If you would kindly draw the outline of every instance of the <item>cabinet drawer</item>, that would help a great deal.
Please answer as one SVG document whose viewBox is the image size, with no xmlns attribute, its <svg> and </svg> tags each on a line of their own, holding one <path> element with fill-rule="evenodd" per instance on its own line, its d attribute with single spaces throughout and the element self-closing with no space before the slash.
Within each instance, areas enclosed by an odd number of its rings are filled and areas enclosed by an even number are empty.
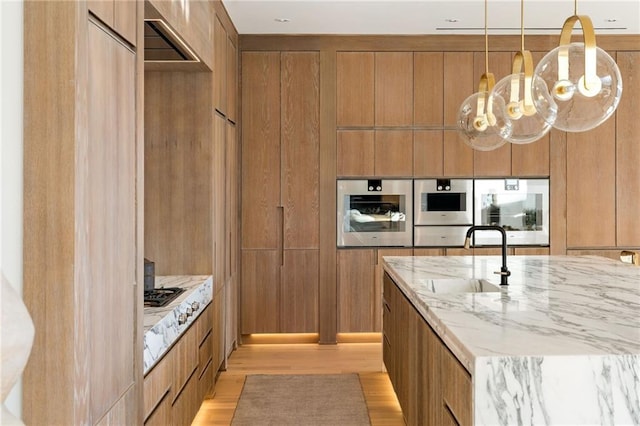
<svg viewBox="0 0 640 426">
<path fill-rule="evenodd" d="M 143 410 L 144 418 L 147 419 L 166 394 L 170 394 L 172 384 L 173 376 L 174 351 L 170 350 L 145 377 L 143 384 Z"/>
<path fill-rule="evenodd" d="M 455 419 L 458 424 L 463 425 L 470 425 L 472 422 L 472 385 L 470 375 L 449 350 L 443 346 L 442 349 L 442 364 L 441 375 L 443 391 L 443 396 L 445 408 Z"/>
<path fill-rule="evenodd" d="M 198 346 L 196 342 L 196 327 L 191 326 L 173 348 L 174 356 L 173 393 L 174 401 L 196 369 L 198 361 Z"/>
<path fill-rule="evenodd" d="M 212 323 L 213 323 L 211 303 L 209 303 L 204 309 L 204 310 L 197 319 L 194 325 L 196 327 L 197 343 L 198 345 L 202 345 L 202 343 L 207 336 L 210 332 L 212 328 Z"/>
<path fill-rule="evenodd" d="M 207 367 L 211 363 L 213 356 L 213 349 L 212 332 L 209 332 L 204 340 L 200 345 L 198 351 L 198 377 L 201 377 Z"/>
<path fill-rule="evenodd" d="M 166 394 L 161 400 L 154 410 L 150 414 L 144 421 L 144 426 L 162 426 L 166 425 L 173 424 L 171 398 L 171 394 Z M 145 396 L 146 399 L 146 393 Z"/>
</svg>

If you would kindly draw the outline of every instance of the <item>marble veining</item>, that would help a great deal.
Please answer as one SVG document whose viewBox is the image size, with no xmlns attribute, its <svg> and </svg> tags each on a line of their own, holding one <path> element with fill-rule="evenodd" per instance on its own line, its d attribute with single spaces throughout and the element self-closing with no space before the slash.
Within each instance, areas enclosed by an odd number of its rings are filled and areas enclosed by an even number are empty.
<svg viewBox="0 0 640 426">
<path fill-rule="evenodd" d="M 151 369 L 200 314 L 213 299 L 213 276 L 156 276 L 155 288 L 179 287 L 187 289 L 168 305 L 163 307 L 144 307 L 144 358 L 143 365 L 145 374 Z M 184 324 L 179 324 L 178 318 L 182 313 L 187 313 L 187 309 L 192 307 L 194 302 L 198 302 L 199 308 L 189 316 Z"/>
<path fill-rule="evenodd" d="M 500 268 L 501 257 L 459 257 L 384 257 L 384 267 L 415 307 L 472 375 L 474 390 L 474 417 L 476 425 L 549 424 L 587 424 L 640 425 L 640 268 L 613 260 L 592 256 L 510 256 L 507 262 L 511 271 L 510 284 L 499 292 L 446 292 L 436 293 L 430 280 L 451 278 L 474 279 L 485 278 L 497 285 L 500 278 L 492 273 Z"/>
</svg>

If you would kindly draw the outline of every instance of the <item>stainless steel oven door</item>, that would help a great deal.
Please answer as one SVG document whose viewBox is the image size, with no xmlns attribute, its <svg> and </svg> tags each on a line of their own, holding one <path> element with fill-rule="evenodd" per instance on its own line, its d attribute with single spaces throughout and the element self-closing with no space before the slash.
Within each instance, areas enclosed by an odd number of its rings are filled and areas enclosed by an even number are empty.
<svg viewBox="0 0 640 426">
<path fill-rule="evenodd" d="M 415 225 L 471 225 L 473 221 L 473 179 L 421 179 L 414 182 L 415 218 Z"/>
<path fill-rule="evenodd" d="M 337 180 L 337 247 L 360 246 L 398 246 L 411 247 L 413 240 L 413 180 L 390 180 L 372 179 L 368 180 Z"/>
<path fill-rule="evenodd" d="M 474 199 L 475 225 L 498 225 L 503 227 L 507 234 L 507 244 L 512 245 L 549 245 L 549 179 L 529 179 L 507 178 L 505 179 L 475 179 L 474 184 Z M 488 231 L 475 231 L 474 236 L 474 245 L 501 245 L 501 237 L 499 233 Z"/>
</svg>

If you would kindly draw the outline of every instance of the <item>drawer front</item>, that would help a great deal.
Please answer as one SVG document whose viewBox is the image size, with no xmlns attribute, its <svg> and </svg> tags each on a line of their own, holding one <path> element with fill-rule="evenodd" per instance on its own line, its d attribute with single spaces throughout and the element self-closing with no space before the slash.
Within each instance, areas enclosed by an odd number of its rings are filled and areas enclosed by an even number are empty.
<svg viewBox="0 0 640 426">
<path fill-rule="evenodd" d="M 468 425 L 472 424 L 472 387 L 471 378 L 469 374 L 450 351 L 446 347 L 442 347 L 442 370 L 441 368 L 443 393 L 445 408 L 455 419 L 458 424 L 463 425 Z"/>
<path fill-rule="evenodd" d="M 174 400 L 197 368 L 198 358 L 198 353 L 196 339 L 196 328 L 192 326 L 187 330 L 183 336 L 177 343 L 172 350 L 175 354 L 174 365 L 173 394 Z"/>
<path fill-rule="evenodd" d="M 148 373 L 145 377 L 143 383 L 143 410 L 144 418 L 147 419 L 166 394 L 170 394 L 173 380 L 173 375 L 174 351 L 170 350 Z"/>
</svg>

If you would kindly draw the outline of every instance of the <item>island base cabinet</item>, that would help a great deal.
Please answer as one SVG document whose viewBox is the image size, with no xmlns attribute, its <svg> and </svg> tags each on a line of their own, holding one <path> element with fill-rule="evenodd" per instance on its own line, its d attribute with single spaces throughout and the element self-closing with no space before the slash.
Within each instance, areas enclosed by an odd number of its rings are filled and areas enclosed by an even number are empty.
<svg viewBox="0 0 640 426">
<path fill-rule="evenodd" d="M 471 379 L 469 374 L 410 303 L 386 272 L 383 279 L 383 359 L 403 413 L 407 425 L 430 425 L 439 426 L 447 424 L 469 425 L 472 421 L 472 394 Z"/>
</svg>

